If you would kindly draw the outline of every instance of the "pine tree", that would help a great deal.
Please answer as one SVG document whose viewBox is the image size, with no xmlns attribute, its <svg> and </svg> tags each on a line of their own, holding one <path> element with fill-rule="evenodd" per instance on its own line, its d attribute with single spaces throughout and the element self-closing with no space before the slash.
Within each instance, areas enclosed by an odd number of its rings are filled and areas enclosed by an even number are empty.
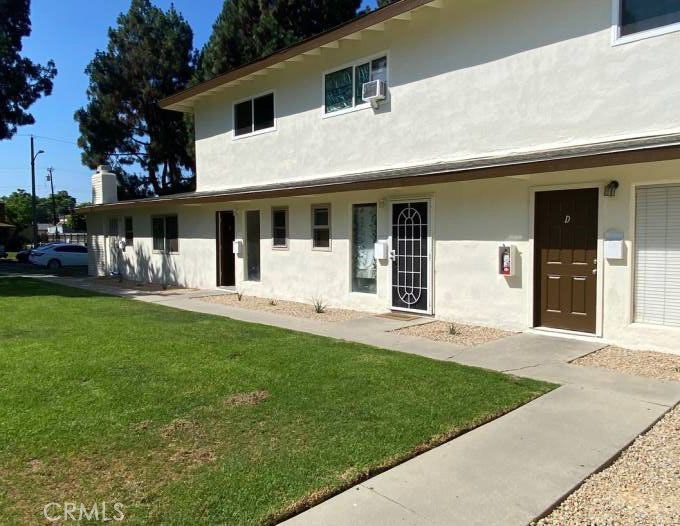
<svg viewBox="0 0 680 526">
<path fill-rule="evenodd" d="M 50 96 L 53 86 L 52 81 L 57 73 L 54 62 L 50 60 L 45 67 L 34 63 L 27 58 L 21 56 L 23 38 L 31 34 L 30 11 L 30 0 L 0 0 L 0 140 L 11 138 L 17 131 L 18 126 L 35 124 L 35 118 L 26 110 L 43 95 Z"/>
<path fill-rule="evenodd" d="M 193 140 L 189 127 L 182 114 L 161 109 L 158 104 L 161 99 L 185 88 L 194 73 L 195 55 L 193 48 L 193 33 L 188 23 L 173 7 L 165 12 L 151 4 L 150 0 L 132 0 L 129 11 L 118 16 L 117 27 L 109 29 L 109 42 L 106 51 L 97 51 L 86 71 L 91 80 L 87 91 L 88 105 L 75 113 L 80 130 L 79 146 L 83 149 L 82 160 L 90 169 L 110 161 L 116 165 L 122 182 L 129 183 L 124 195 L 129 198 L 146 194 L 145 185 L 150 185 L 157 196 L 192 189 L 195 183 L 195 171 L 191 145 Z M 140 186 L 140 176 L 124 172 L 131 166 L 140 166 L 146 173 Z"/>
<path fill-rule="evenodd" d="M 198 80 L 206 80 L 267 55 L 275 51 L 337 26 L 355 17 L 361 4 L 360 0 L 226 0 L 219 16 L 213 27 L 213 32 L 208 42 L 202 50 L 198 70 Z"/>
</svg>

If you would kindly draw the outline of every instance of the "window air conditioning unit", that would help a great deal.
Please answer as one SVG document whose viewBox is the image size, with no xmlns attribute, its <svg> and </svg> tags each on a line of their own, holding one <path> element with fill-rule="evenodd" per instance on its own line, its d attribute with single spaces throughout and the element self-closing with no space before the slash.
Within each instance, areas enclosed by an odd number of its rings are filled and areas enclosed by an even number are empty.
<svg viewBox="0 0 680 526">
<path fill-rule="evenodd" d="M 362 85 L 362 100 L 370 103 L 372 107 L 376 108 L 378 107 L 378 103 L 386 98 L 386 83 L 382 80 L 376 80 L 367 82 Z"/>
</svg>

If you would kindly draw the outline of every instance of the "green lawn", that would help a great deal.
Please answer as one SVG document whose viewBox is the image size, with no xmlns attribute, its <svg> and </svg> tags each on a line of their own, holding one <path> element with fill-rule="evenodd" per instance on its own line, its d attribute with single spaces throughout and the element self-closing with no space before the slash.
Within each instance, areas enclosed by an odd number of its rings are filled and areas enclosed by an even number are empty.
<svg viewBox="0 0 680 526">
<path fill-rule="evenodd" d="M 43 507 L 49 502 L 123 503 L 128 524 L 215 524 L 238 525 L 270 524 L 288 512 L 357 480 L 551 390 L 548 384 L 350 343 L 105 296 L 28 279 L 0 277 L 0 524 L 44 524 Z"/>
</svg>

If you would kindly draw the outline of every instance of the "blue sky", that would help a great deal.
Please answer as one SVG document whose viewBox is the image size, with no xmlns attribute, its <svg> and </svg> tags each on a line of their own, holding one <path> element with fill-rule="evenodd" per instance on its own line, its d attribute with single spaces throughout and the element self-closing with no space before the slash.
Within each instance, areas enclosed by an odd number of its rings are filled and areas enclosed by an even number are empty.
<svg viewBox="0 0 680 526">
<path fill-rule="evenodd" d="M 57 2 L 53 0 L 31 0 L 32 35 L 24 40 L 24 55 L 41 64 L 52 58 L 56 63 L 58 70 L 52 95 L 36 102 L 30 110 L 36 119 L 36 125 L 22 127 L 12 140 L 0 141 L 0 197 L 20 188 L 30 191 L 30 157 L 29 134 L 35 134 L 37 149 L 46 150 L 36 161 L 36 188 L 38 195 L 48 196 L 49 186 L 45 179 L 47 167 L 54 167 L 55 190 L 66 190 L 80 201 L 89 201 L 91 171 L 80 163 L 80 151 L 76 145 L 78 129 L 73 117 L 74 112 L 86 103 L 87 78 L 83 71 L 98 49 L 106 48 L 107 41 L 107 29 L 115 24 L 117 15 L 128 8 L 130 0 L 64 0 Z M 221 9 L 223 0 L 154 0 L 155 4 L 167 10 L 172 2 L 189 22 L 194 31 L 194 46 L 198 48 L 208 39 L 213 24 Z M 372 5 L 375 0 L 364 0 Z"/>
</svg>

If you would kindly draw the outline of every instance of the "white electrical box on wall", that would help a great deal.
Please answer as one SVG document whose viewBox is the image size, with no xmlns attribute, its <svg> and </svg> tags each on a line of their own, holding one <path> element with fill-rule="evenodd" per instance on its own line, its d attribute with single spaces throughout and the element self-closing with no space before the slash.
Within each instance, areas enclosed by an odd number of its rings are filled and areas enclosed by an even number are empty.
<svg viewBox="0 0 680 526">
<path fill-rule="evenodd" d="M 622 231 L 616 230 L 609 230 L 605 233 L 604 246 L 604 258 L 612 260 L 620 260 L 624 258 L 624 235 Z"/>
<path fill-rule="evenodd" d="M 498 248 L 498 274 L 507 277 L 512 277 L 516 275 L 517 271 L 517 247 L 514 245 L 503 245 Z"/>
<path fill-rule="evenodd" d="M 382 241 L 374 243 L 374 258 L 377 260 L 386 260 L 388 257 L 388 245 L 386 242 Z"/>
<path fill-rule="evenodd" d="M 235 240 L 232 245 L 233 249 L 233 254 L 239 256 L 242 254 L 242 250 L 243 242 L 240 240 Z"/>
</svg>

